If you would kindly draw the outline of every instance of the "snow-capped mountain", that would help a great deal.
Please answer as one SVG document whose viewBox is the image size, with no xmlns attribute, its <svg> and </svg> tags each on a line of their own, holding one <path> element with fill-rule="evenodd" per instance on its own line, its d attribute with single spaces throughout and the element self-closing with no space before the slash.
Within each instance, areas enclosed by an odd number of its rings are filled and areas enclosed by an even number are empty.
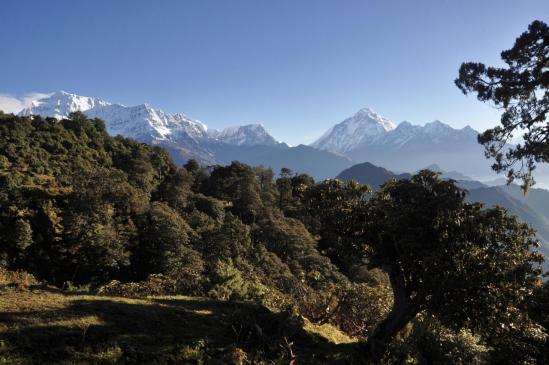
<svg viewBox="0 0 549 365">
<path fill-rule="evenodd" d="M 98 98 L 75 95 L 62 91 L 49 94 L 44 98 L 32 101 L 30 106 L 19 112 L 19 115 L 25 116 L 32 115 L 38 115 L 54 117 L 60 119 L 69 115 L 70 113 L 78 111 L 85 111 L 97 107 L 102 107 L 110 105 L 111 103 Z"/>
<path fill-rule="evenodd" d="M 67 116 L 73 112 L 79 111 L 85 113 L 88 117 L 104 119 L 107 130 L 111 135 L 120 135 L 150 142 L 156 142 L 164 140 L 175 141 L 184 138 L 198 139 L 207 137 L 207 129 L 205 125 L 182 114 L 169 114 L 160 110 L 154 109 L 145 104 L 129 107 L 119 104 L 114 104 L 98 98 L 81 96 L 61 91 L 32 102 L 31 106 L 22 110 L 19 114 L 24 116 L 33 115 L 38 115 L 54 117 L 60 119 Z"/>
<path fill-rule="evenodd" d="M 220 131 L 216 130 L 209 130 L 207 135 L 217 140 L 228 144 L 240 146 L 267 145 L 272 146 L 282 144 L 275 140 L 265 129 L 263 125 L 259 124 L 249 124 L 247 125 L 226 128 Z"/>
<path fill-rule="evenodd" d="M 468 126 L 461 129 L 456 129 L 439 121 L 430 122 L 424 125 L 414 125 L 405 121 L 396 126 L 385 118 L 369 109 L 362 109 L 354 116 L 343 121 L 327 131 L 324 136 L 311 145 L 318 148 L 339 153 L 358 162 L 370 162 L 397 171 L 413 171 L 433 163 L 437 164 L 446 170 L 457 170 L 477 178 L 487 178 L 494 175 L 491 171 L 489 160 L 484 159 L 483 148 L 477 142 L 478 132 Z"/>
<path fill-rule="evenodd" d="M 362 144 L 367 144 L 372 143 L 382 137 L 395 128 L 394 123 L 378 114 L 370 108 L 365 108 L 360 110 L 353 116 L 347 119 L 331 128 L 322 136 L 310 146 L 329 151 L 344 154 Z"/>
<path fill-rule="evenodd" d="M 125 136 L 140 139 L 150 139 L 154 141 L 165 140 L 169 140 L 176 141 L 183 136 L 195 139 L 205 138 L 207 129 L 205 125 L 182 114 L 169 114 L 160 110 L 154 109 L 146 104 L 130 107 L 117 104 L 95 107 L 83 112 L 88 116 L 94 118 L 99 118 L 105 121 L 108 132 L 113 135 L 119 134 Z"/>
<path fill-rule="evenodd" d="M 446 144 L 450 142 L 462 142 L 467 143 L 472 142 L 476 143 L 476 139 L 478 134 L 475 130 L 468 126 L 461 129 L 455 129 L 448 125 L 437 120 L 426 124 L 424 126 L 414 125 L 406 121 L 399 124 L 395 129 L 391 130 L 372 141 L 366 141 L 356 146 L 354 150 L 360 149 L 370 146 L 390 146 L 396 148 L 404 148 L 413 144 L 428 146 L 435 144 Z"/>
<path fill-rule="evenodd" d="M 476 138 L 478 133 L 468 126 L 462 129 L 456 129 L 437 120 L 423 126 L 413 125 L 405 120 L 397 126 L 388 119 L 383 117 L 369 108 L 359 110 L 356 114 L 331 128 L 321 137 L 310 145 L 317 148 L 343 154 L 353 154 L 354 150 L 370 146 L 388 146 L 399 148 L 406 146 L 407 144 L 420 142 L 429 144 L 446 143 L 448 139 L 456 140 Z"/>
</svg>

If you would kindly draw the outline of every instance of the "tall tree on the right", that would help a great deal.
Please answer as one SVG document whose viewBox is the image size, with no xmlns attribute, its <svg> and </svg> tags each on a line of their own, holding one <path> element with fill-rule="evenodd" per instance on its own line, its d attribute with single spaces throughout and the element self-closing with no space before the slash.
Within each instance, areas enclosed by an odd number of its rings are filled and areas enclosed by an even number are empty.
<svg viewBox="0 0 549 365">
<path fill-rule="evenodd" d="M 502 110 L 501 125 L 487 130 L 478 137 L 479 142 L 485 146 L 486 156 L 494 158 L 495 162 L 492 167 L 497 172 L 506 172 L 509 183 L 516 178 L 523 180 L 522 188 L 526 191 L 534 184 L 532 173 L 537 163 L 549 163 L 549 126 L 546 120 L 549 108 L 549 25 L 537 19 L 529 25 L 528 30 L 517 38 L 513 47 L 500 53 L 506 67 L 491 67 L 481 63 L 469 62 L 461 64 L 458 77 L 454 82 L 464 94 L 475 93 L 480 101 L 489 101 Z M 508 146 L 514 132 L 523 132 L 522 142 L 514 146 Z"/>
<path fill-rule="evenodd" d="M 357 215 L 355 234 L 363 237 L 364 245 L 356 244 L 346 248 L 352 250 L 357 258 L 362 256 L 371 268 L 380 268 L 388 274 L 393 294 L 392 308 L 369 334 L 364 346 L 365 356 L 374 364 L 382 363 L 389 353 L 390 345 L 401 331 L 421 315 L 432 315 L 444 325 L 455 330 L 466 329 L 481 337 L 491 349 L 490 354 L 494 364 L 533 364 L 540 358 L 547 339 L 545 329 L 531 319 L 524 309 L 532 300 L 532 294 L 540 285 L 543 256 L 533 250 L 538 244 L 532 229 L 501 208 L 486 209 L 480 204 L 471 204 L 464 201 L 466 193 L 451 181 L 445 181 L 438 174 L 424 169 L 409 179 L 388 182 L 362 206 L 358 206 L 352 214 Z M 343 209 L 340 214 L 347 214 Z"/>
</svg>

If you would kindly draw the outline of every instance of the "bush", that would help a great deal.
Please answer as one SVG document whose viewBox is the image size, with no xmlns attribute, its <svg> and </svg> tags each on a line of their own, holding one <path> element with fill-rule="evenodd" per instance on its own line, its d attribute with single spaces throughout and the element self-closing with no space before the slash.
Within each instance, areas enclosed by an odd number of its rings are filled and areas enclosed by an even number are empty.
<svg viewBox="0 0 549 365">
<path fill-rule="evenodd" d="M 389 287 L 377 286 L 370 286 L 366 284 L 353 284 L 341 293 L 341 298 L 334 321 L 335 324 L 346 333 L 351 336 L 365 338 L 390 311 L 392 304 L 392 292 Z"/>
<path fill-rule="evenodd" d="M 442 325 L 435 317 L 428 315 L 420 315 L 412 324 L 407 331 L 394 342 L 390 349 L 387 361 L 392 364 L 400 364 L 407 361 L 411 361 L 436 365 L 456 364 L 486 364 L 489 359 L 489 347 L 483 343 L 480 337 L 474 335 L 469 331 L 464 329 L 458 330 L 452 330 Z"/>
<path fill-rule="evenodd" d="M 174 295 L 179 294 L 177 284 L 174 280 L 161 274 L 151 274 L 146 280 L 139 282 L 133 282 L 123 283 L 117 280 L 114 280 L 105 285 L 101 286 L 98 290 L 98 295 L 129 297 L 138 297 L 157 296 Z"/>
<path fill-rule="evenodd" d="M 11 286 L 16 288 L 19 290 L 27 290 L 31 286 L 40 284 L 40 282 L 31 274 L 26 271 L 20 270 L 16 271 L 12 271 L 0 268 L 0 286 Z"/>
<path fill-rule="evenodd" d="M 244 277 L 242 273 L 237 269 L 234 266 L 231 261 L 228 262 L 218 261 L 214 268 L 214 285 L 208 292 L 208 296 L 221 300 L 228 300 L 251 301 L 260 302 L 266 291 L 264 286 L 258 284 Z"/>
</svg>

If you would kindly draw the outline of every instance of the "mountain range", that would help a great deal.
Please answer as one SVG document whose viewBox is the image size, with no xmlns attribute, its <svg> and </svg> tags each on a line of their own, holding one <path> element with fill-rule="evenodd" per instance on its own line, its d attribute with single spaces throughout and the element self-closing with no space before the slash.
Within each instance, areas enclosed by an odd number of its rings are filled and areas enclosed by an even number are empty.
<svg viewBox="0 0 549 365">
<path fill-rule="evenodd" d="M 470 127 L 456 129 L 439 121 L 428 123 L 422 126 L 404 122 L 397 125 L 369 108 L 362 109 L 350 117 L 335 125 L 309 146 L 302 145 L 292 147 L 273 138 L 261 124 L 251 124 L 216 130 L 210 129 L 203 123 L 181 113 L 169 114 L 145 104 L 130 107 L 93 97 L 81 96 L 62 91 L 58 91 L 33 102 L 18 114 L 25 116 L 33 114 L 58 118 L 67 117 L 71 112 L 80 111 L 93 118 L 100 118 L 105 121 L 107 130 L 112 135 L 118 134 L 144 142 L 160 145 L 168 149 L 179 164 L 193 158 L 204 164 L 226 163 L 230 159 L 236 159 L 248 163 L 271 167 L 276 171 L 283 165 L 297 172 L 307 173 L 318 179 L 329 178 L 358 162 L 367 161 L 395 171 L 414 171 L 430 164 L 436 164 L 449 171 L 454 170 L 479 179 L 493 178 L 489 161 L 483 158 L 483 149 L 477 142 L 477 132 Z"/>
<path fill-rule="evenodd" d="M 362 109 L 352 117 L 347 119 L 331 128 L 311 145 L 317 148 L 340 154 L 360 162 L 367 161 L 397 171 L 413 171 L 424 167 L 430 164 L 436 164 L 447 170 L 454 170 L 474 177 L 478 179 L 487 179 L 493 176 L 490 167 L 490 161 L 483 158 L 484 154 L 482 146 L 478 144 L 477 139 L 478 132 L 468 126 L 461 129 L 456 129 L 439 121 L 430 122 L 423 126 L 415 125 L 405 121 L 397 125 L 370 109 Z"/>
</svg>

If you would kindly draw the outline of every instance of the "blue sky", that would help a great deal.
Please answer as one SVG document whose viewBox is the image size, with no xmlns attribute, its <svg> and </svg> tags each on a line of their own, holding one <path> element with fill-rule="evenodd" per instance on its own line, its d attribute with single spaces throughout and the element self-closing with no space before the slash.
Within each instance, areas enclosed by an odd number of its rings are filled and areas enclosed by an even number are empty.
<svg viewBox="0 0 549 365">
<path fill-rule="evenodd" d="M 12 97 L 22 98 L 31 93 L 64 90 L 130 105 L 146 103 L 169 112 L 183 112 L 215 128 L 251 122 L 262 122 L 276 138 L 294 144 L 311 142 L 329 127 L 367 105 L 396 122 L 406 120 L 419 125 L 438 119 L 457 127 L 469 124 L 479 131 L 498 123 L 498 113 L 494 109 L 460 93 L 453 83 L 461 62 L 472 60 L 498 65 L 500 51 L 511 47 L 515 38 L 535 19 L 549 21 L 549 0 L 430 0 L 375 1 L 341 0 L 219 0 L 153 1 L 123 0 L 53 1 L 2 0 L 0 30 L 0 93 L 4 101 Z"/>
</svg>

